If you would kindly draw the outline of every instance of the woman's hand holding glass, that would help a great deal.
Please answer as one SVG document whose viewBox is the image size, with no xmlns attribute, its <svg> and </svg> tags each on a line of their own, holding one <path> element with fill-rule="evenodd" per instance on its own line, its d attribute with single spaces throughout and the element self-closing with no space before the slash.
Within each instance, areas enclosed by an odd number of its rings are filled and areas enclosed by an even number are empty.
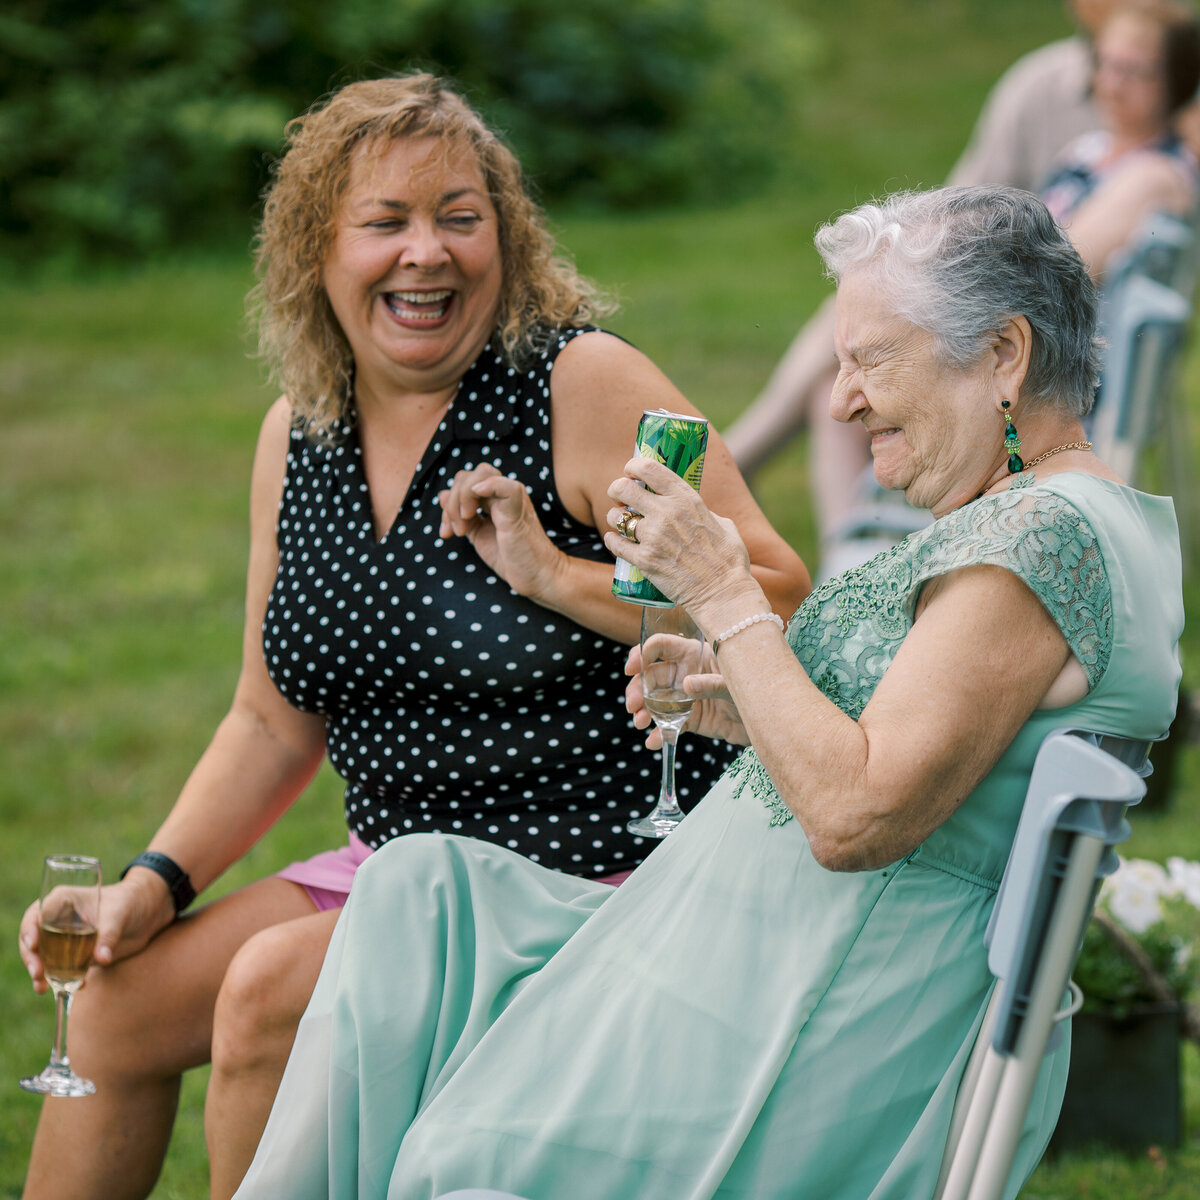
<svg viewBox="0 0 1200 1200">
<path fill-rule="evenodd" d="M 56 855 L 45 858 L 40 899 L 38 905 L 38 931 L 37 946 L 43 970 L 56 999 L 56 1031 L 49 1063 L 38 1075 L 22 1078 L 19 1085 L 27 1091 L 61 1097 L 82 1097 L 95 1093 L 95 1084 L 73 1073 L 67 1053 L 68 1014 L 72 997 L 81 986 L 92 959 L 98 931 L 101 884 L 100 861 L 94 857 Z"/>
<path fill-rule="evenodd" d="M 675 782 L 675 750 L 679 734 L 687 722 L 695 701 L 684 688 L 684 679 L 699 672 L 704 648 L 703 635 L 684 609 L 677 607 L 645 606 L 642 610 L 640 653 L 643 702 L 659 730 L 662 749 L 662 780 L 657 803 L 651 812 L 628 823 L 627 830 L 640 837 L 665 838 L 682 820 L 684 815 L 678 803 Z"/>
<path fill-rule="evenodd" d="M 93 960 L 97 966 L 106 966 L 135 954 L 144 949 L 154 936 L 175 919 L 174 908 L 160 878 L 139 868 L 122 881 L 101 887 L 100 919 Z M 18 943 L 21 959 L 29 973 L 35 993 L 42 994 L 49 990 L 46 968 L 40 952 L 39 918 L 41 905 L 39 900 L 28 907 L 21 921 Z"/>
<path fill-rule="evenodd" d="M 682 684 L 683 689 L 694 702 L 680 732 L 691 732 L 703 737 L 739 745 L 749 745 L 749 740 L 735 705 L 717 668 L 711 647 L 704 643 L 698 671 L 685 677 Z M 625 674 L 631 677 L 626 689 L 626 708 L 631 714 L 635 728 L 648 731 L 646 745 L 649 750 L 660 750 L 663 744 L 662 733 L 646 705 L 642 669 L 642 648 L 640 644 L 631 648 L 625 666 Z"/>
<path fill-rule="evenodd" d="M 764 593 L 750 571 L 749 555 L 734 523 L 711 512 L 695 490 L 660 463 L 638 457 L 626 464 L 626 475 L 611 484 L 608 495 L 625 507 L 609 510 L 609 524 L 619 531 L 604 535 L 609 551 L 631 563 L 677 604 L 675 608 L 644 608 L 641 645 L 631 653 L 625 670 L 634 677 L 627 689 L 626 704 L 638 729 L 656 726 L 647 739 L 647 747 L 663 751 L 663 785 L 658 804 L 650 815 L 628 825 L 630 832 L 644 836 L 665 836 L 682 818 L 673 794 L 674 742 L 684 728 L 736 744 L 749 744 L 748 736 L 702 631 L 719 632 L 752 613 L 769 609 Z M 630 510 L 640 514 L 637 522 L 622 523 Z"/>
</svg>

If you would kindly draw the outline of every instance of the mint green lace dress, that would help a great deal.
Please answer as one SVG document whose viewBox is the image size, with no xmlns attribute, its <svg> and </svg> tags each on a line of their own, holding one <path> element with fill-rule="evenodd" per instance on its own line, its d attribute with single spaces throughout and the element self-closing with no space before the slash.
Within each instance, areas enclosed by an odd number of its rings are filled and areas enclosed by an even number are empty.
<svg viewBox="0 0 1200 1200">
<path fill-rule="evenodd" d="M 965 564 L 993 563 L 1019 574 L 1061 627 L 1091 686 L 1087 698 L 1069 708 L 1036 714 L 960 809 L 908 857 L 879 870 L 836 874 L 819 867 L 753 751 L 746 750 L 679 829 L 617 890 L 547 871 L 498 846 L 436 835 L 396 839 L 361 868 L 297 1040 L 263 1143 L 239 1198 L 377 1197 L 426 1200 L 461 1187 L 492 1187 L 535 1200 L 770 1200 L 787 1197 L 917 1200 L 933 1191 L 954 1097 L 990 989 L 983 938 L 1037 748 L 1048 731 L 1068 724 L 1149 739 L 1164 732 L 1173 713 L 1179 675 L 1176 644 L 1183 624 L 1178 539 L 1171 502 L 1084 475 L 1063 475 L 964 506 L 873 561 L 819 587 L 791 620 L 787 638 L 814 682 L 850 716 L 860 713 L 907 632 L 922 583 Z M 1021 1179 L 1035 1166 L 1055 1121 L 1065 1078 L 1065 1046 L 1046 1061 L 1018 1159 Z M 1008 653 L 1008 614 L 995 612 L 996 654 Z"/>
</svg>

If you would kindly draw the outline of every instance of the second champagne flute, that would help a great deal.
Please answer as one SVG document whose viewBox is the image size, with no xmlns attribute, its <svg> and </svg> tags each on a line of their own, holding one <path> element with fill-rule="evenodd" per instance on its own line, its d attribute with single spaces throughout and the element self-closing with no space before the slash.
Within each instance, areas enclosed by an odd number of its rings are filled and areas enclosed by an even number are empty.
<svg viewBox="0 0 1200 1200">
<path fill-rule="evenodd" d="M 95 1093 L 95 1084 L 73 1073 L 67 1053 L 67 1025 L 71 999 L 83 982 L 96 940 L 101 881 L 100 861 L 92 856 L 53 855 L 45 858 L 39 909 L 39 929 L 38 952 L 56 1002 L 56 1033 L 49 1064 L 37 1075 L 20 1079 L 20 1086 L 27 1091 L 58 1097 L 82 1097 Z"/>
<path fill-rule="evenodd" d="M 701 632 L 682 607 L 643 607 L 641 639 L 643 701 L 663 737 L 661 789 L 655 808 L 646 816 L 630 821 L 627 826 L 629 832 L 641 837 L 660 838 L 667 836 L 682 820 L 684 815 L 677 801 L 675 786 L 675 756 L 677 740 L 696 701 L 683 690 L 684 678 L 701 671 L 704 640 Z"/>
</svg>

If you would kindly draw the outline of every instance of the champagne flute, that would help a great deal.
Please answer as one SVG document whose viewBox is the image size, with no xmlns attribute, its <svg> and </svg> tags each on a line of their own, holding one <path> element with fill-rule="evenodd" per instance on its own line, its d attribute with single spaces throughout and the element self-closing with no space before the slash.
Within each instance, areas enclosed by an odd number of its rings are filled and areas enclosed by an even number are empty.
<svg viewBox="0 0 1200 1200">
<path fill-rule="evenodd" d="M 626 827 L 630 833 L 646 838 L 664 838 L 683 820 L 684 815 L 677 802 L 675 786 L 675 756 L 677 739 L 696 701 L 683 690 L 684 677 L 701 671 L 704 639 L 701 632 L 682 607 L 643 607 L 641 634 L 643 702 L 662 734 L 662 781 L 656 808 L 642 818 L 631 820 Z"/>
<path fill-rule="evenodd" d="M 100 863 L 98 858 L 67 855 L 56 855 L 45 858 L 39 907 L 38 953 L 56 1001 L 56 1033 L 49 1064 L 37 1075 L 20 1079 L 20 1086 L 27 1091 L 58 1097 L 75 1097 L 91 1095 L 96 1091 L 95 1084 L 74 1074 L 67 1055 L 67 1025 L 71 999 L 82 984 L 93 953 L 97 932 L 101 879 Z"/>
</svg>

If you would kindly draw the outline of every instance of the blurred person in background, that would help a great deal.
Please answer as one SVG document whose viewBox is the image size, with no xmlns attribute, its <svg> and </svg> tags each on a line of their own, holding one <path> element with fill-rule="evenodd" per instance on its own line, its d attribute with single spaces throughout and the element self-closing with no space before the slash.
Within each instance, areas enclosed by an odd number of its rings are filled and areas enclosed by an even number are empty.
<svg viewBox="0 0 1200 1200">
<path fill-rule="evenodd" d="M 989 93 L 964 151 L 946 178 L 947 185 L 1006 185 L 1036 191 L 1060 152 L 1073 139 L 1100 126 L 1101 117 L 1092 95 L 1093 38 L 1119 0 L 1067 0 L 1066 6 L 1078 32 L 1031 51 L 1006 70 Z"/>
<path fill-rule="evenodd" d="M 46 1099 L 38 1125 L 24 1196 L 116 1199 L 148 1196 L 162 1167 L 184 1070 L 214 1061 L 206 1116 L 214 1196 L 232 1193 L 252 1154 L 355 869 L 385 842 L 418 831 L 457 832 L 491 841 L 607 890 L 647 853 L 624 823 L 656 789 L 658 766 L 631 734 L 618 694 L 627 645 L 638 640 L 640 609 L 612 597 L 613 560 L 603 541 L 610 481 L 628 458 L 642 409 L 696 410 L 634 347 L 590 324 L 606 305 L 557 250 L 510 149 L 449 85 L 429 73 L 352 83 L 288 126 L 289 144 L 267 196 L 258 247 L 260 348 L 286 390 L 263 421 L 251 479 L 251 535 L 242 667 L 232 705 L 159 830 L 103 898 L 95 961 L 71 1014 L 71 1059 L 98 1087 L 90 1100 Z M 327 755 L 344 782 L 348 843 L 184 914 L 187 904 L 249 850 L 288 809 Z M 711 437 L 703 480 L 705 500 L 736 523 L 770 602 L 788 616 L 808 591 L 808 572 L 759 511 L 718 436 Z M 693 802 L 720 772 L 721 756 L 698 749 L 681 767 L 680 781 Z M 39 992 L 45 990 L 34 905 L 21 923 L 20 952 Z"/>
<path fill-rule="evenodd" d="M 1193 102 L 1200 76 L 1200 23 L 1190 5 L 1174 0 L 1128 0 L 1115 6 L 1098 30 L 1094 47 L 1093 94 L 1101 116 L 1101 126 L 1072 140 L 1059 155 L 1038 191 L 1054 217 L 1066 228 L 1095 278 L 1101 282 L 1112 254 L 1128 244 L 1147 217 L 1158 211 L 1188 217 L 1194 212 L 1200 192 L 1200 170 L 1195 157 L 1176 129 L 1176 117 Z"/>
</svg>

